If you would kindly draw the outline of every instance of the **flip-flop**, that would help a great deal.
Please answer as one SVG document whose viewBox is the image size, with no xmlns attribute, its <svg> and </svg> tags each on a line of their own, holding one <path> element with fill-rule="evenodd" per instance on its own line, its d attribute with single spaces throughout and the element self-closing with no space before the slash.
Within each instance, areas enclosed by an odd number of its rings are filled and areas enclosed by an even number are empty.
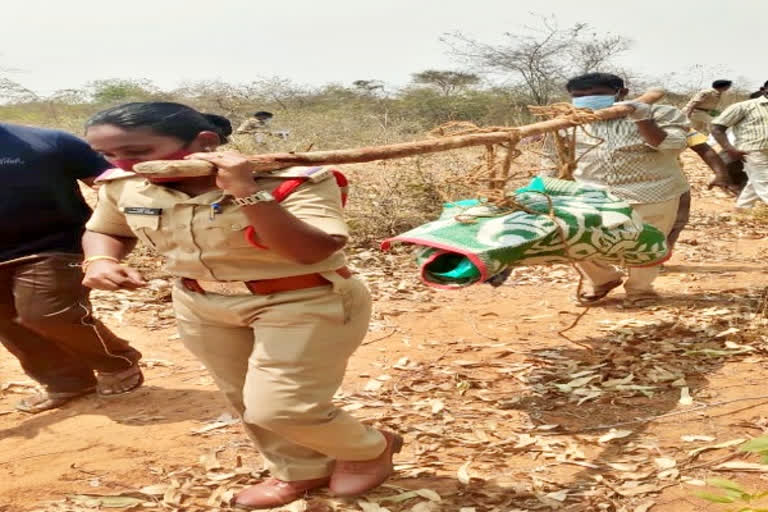
<svg viewBox="0 0 768 512">
<path fill-rule="evenodd" d="M 593 304 L 603 299 L 613 290 L 621 285 L 623 281 L 618 279 L 595 287 L 591 293 L 587 292 L 588 293 L 583 292 L 577 296 L 578 303 L 586 305 Z"/>
<path fill-rule="evenodd" d="M 144 382 L 144 376 L 137 363 L 126 369 L 115 372 L 105 372 L 101 371 L 97 372 L 97 391 L 100 397 L 109 397 L 124 394 L 135 390 L 141 386 Z M 129 382 L 135 379 L 127 388 L 119 391 L 113 391 L 113 388 L 117 385 Z"/>
<path fill-rule="evenodd" d="M 97 388 L 93 387 L 84 390 L 71 392 L 55 392 L 41 391 L 35 395 L 24 399 L 15 406 L 17 410 L 27 413 L 34 414 L 57 408 L 77 398 L 91 394 L 95 392 Z"/>
</svg>

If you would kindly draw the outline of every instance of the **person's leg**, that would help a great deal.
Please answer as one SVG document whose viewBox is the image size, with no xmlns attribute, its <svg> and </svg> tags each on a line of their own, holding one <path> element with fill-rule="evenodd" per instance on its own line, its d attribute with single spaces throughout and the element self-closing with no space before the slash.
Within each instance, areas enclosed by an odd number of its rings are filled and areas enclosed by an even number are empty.
<svg viewBox="0 0 768 512">
<path fill-rule="evenodd" d="M 17 358 L 24 372 L 51 393 L 58 394 L 80 394 L 93 391 L 96 384 L 93 370 L 85 364 L 75 355 L 18 322 L 18 315 L 14 298 L 14 276 L 17 265 L 10 262 L 0 263 L 0 343 Z"/>
<path fill-rule="evenodd" d="M 691 192 L 689 191 L 680 196 L 678 208 L 674 223 L 667 237 L 667 244 L 670 251 L 672 251 L 682 231 L 688 223 L 690 218 L 691 202 Z"/>
<path fill-rule="evenodd" d="M 612 290 L 620 286 L 622 281 L 623 274 L 612 265 L 597 261 L 584 261 L 576 264 L 577 269 L 583 277 L 583 282 L 582 289 L 577 299 L 578 301 L 586 304 L 598 301 L 607 295 Z"/>
<path fill-rule="evenodd" d="M 672 229 L 678 216 L 680 196 L 671 200 L 655 203 L 632 205 L 634 210 L 640 214 L 644 222 L 655 227 L 668 236 Z M 624 285 L 628 297 L 633 296 L 645 296 L 653 294 L 653 281 L 658 277 L 660 269 L 659 264 L 648 267 L 630 267 L 629 272 L 629 277 Z"/>
<path fill-rule="evenodd" d="M 737 208 L 750 208 L 754 206 L 758 200 L 768 204 L 768 151 L 755 151 L 747 154 L 745 158 L 744 170 L 748 177 L 748 182 L 738 199 L 736 204 Z"/>
<path fill-rule="evenodd" d="M 207 297 L 175 287 L 174 292 L 174 305 L 180 337 L 187 348 L 203 363 L 226 398 L 241 417 L 246 409 L 243 399 L 243 392 L 249 367 L 249 361 L 254 349 L 254 331 L 234 313 L 235 307 L 227 311 L 222 302 L 235 302 L 232 298 Z M 311 460 L 316 461 L 313 470 L 300 475 L 290 475 L 297 480 L 329 475 L 332 460 L 312 450 L 290 443 L 269 431 L 251 423 L 245 423 L 245 431 L 263 453 L 274 453 L 270 467 L 290 467 Z M 281 446 L 277 450 L 272 446 Z"/>
<path fill-rule="evenodd" d="M 93 317 L 88 296 L 90 291 L 81 285 L 82 273 L 79 266 L 80 256 L 71 254 L 50 254 L 42 257 L 38 260 L 20 265 L 15 269 L 13 291 L 18 323 L 41 336 L 60 349 L 73 355 L 84 366 L 99 373 L 98 384 L 101 394 L 118 394 L 138 387 L 144 380 L 137 363 L 141 357 L 140 353 Z"/>
</svg>

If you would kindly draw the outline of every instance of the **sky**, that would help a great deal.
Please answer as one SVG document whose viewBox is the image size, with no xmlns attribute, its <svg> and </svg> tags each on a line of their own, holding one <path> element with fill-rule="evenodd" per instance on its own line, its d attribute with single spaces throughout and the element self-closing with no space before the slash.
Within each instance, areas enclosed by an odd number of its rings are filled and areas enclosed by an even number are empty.
<svg viewBox="0 0 768 512">
<path fill-rule="evenodd" d="M 0 34 L 0 74 L 44 95 L 55 90 L 80 87 L 92 80 L 115 78 L 150 79 L 163 88 L 172 88 L 186 81 L 218 79 L 237 84 L 277 76 L 305 85 L 332 83 L 348 84 L 357 79 L 380 79 L 394 87 L 408 83 L 411 74 L 426 69 L 460 69 L 439 37 L 446 32 L 458 31 L 486 43 L 502 42 L 506 32 L 515 32 L 534 21 L 529 12 L 556 16 L 561 27 L 584 21 L 599 33 L 614 33 L 630 38 L 634 44 L 619 64 L 646 75 L 658 76 L 683 72 L 700 63 L 718 74 L 744 78 L 738 85 L 752 90 L 768 79 L 761 55 L 768 42 L 768 0 L 641 0 L 635 1 L 595 0 L 317 0 L 2 0 Z"/>
</svg>

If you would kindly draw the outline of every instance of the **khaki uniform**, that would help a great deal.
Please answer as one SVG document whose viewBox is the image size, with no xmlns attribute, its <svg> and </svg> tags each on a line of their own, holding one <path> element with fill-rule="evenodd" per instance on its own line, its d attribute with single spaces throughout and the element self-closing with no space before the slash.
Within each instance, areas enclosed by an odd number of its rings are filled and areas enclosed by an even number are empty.
<svg viewBox="0 0 768 512">
<path fill-rule="evenodd" d="M 256 442 L 274 477 L 284 480 L 304 480 L 329 476 L 335 460 L 371 460 L 382 454 L 387 442 L 379 432 L 363 425 L 333 405 L 332 398 L 342 382 L 348 359 L 366 335 L 372 303 L 367 289 L 358 279 L 343 277 L 335 271 L 345 265 L 344 253 L 338 252 L 316 265 L 303 265 L 290 261 L 267 249 L 252 247 L 243 236 L 248 224 L 247 216 L 219 189 L 194 197 L 170 188 L 156 185 L 128 172 L 123 176 L 114 176 L 100 188 L 99 201 L 87 228 L 92 231 L 123 237 L 137 237 L 167 258 L 166 269 L 175 276 L 203 281 L 241 282 L 318 273 L 329 281 L 329 285 L 265 295 L 224 295 L 192 292 L 178 279 L 172 293 L 180 334 L 187 348 L 203 361 L 224 394 L 243 417 L 248 434 Z M 349 236 L 343 217 L 340 190 L 329 172 L 323 168 L 280 204 L 301 220 L 332 235 Z M 262 175 L 256 181 L 269 191 L 286 179 L 306 175 L 305 169 L 294 168 Z"/>
<path fill-rule="evenodd" d="M 246 135 L 254 139 L 257 143 L 261 144 L 265 142 L 266 136 L 270 134 L 269 127 L 269 121 L 265 122 L 255 118 L 251 118 L 244 121 L 235 132 L 236 136 Z"/>
<path fill-rule="evenodd" d="M 703 133 L 709 134 L 712 120 L 712 111 L 716 110 L 719 104 L 722 93 L 713 88 L 700 91 L 693 96 L 683 110 L 691 122 L 693 129 Z"/>
</svg>

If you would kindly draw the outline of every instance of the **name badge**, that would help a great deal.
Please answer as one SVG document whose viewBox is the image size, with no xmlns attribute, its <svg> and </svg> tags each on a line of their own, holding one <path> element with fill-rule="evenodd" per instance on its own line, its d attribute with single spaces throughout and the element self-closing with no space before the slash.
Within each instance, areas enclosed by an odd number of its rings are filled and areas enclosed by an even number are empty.
<svg viewBox="0 0 768 512">
<path fill-rule="evenodd" d="M 122 211 L 126 214 L 144 215 L 157 216 L 161 215 L 163 209 L 159 208 L 135 207 L 125 207 Z"/>
</svg>

